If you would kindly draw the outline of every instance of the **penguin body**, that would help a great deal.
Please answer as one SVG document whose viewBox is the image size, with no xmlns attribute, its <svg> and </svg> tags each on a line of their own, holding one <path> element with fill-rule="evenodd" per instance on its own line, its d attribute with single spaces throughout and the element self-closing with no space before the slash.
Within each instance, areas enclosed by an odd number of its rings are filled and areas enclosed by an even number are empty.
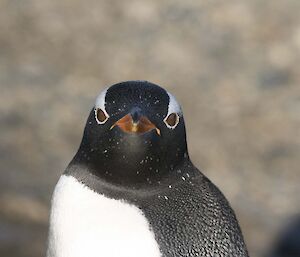
<svg viewBox="0 0 300 257">
<path fill-rule="evenodd" d="M 51 250 L 50 256 L 68 256 L 77 257 L 86 256 L 90 257 L 107 256 L 132 256 L 159 257 L 160 253 L 158 245 L 155 240 L 153 232 L 150 229 L 148 222 L 140 209 L 130 203 L 120 200 L 110 198 L 95 192 L 81 183 L 73 177 L 63 175 L 60 179 L 56 187 L 53 197 L 53 202 L 52 229 L 54 234 L 58 235 L 59 240 L 51 240 L 49 247 Z"/>
<path fill-rule="evenodd" d="M 79 257 L 83 256 L 96 257 L 128 257 L 143 256 L 147 257 L 202 256 L 248 256 L 241 232 L 233 211 L 225 198 L 215 185 L 204 176 L 190 161 L 187 150 L 184 121 L 180 106 L 172 95 L 158 86 L 148 82 L 138 81 L 130 81 L 115 85 L 102 92 L 97 99 L 94 110 L 90 113 L 79 150 L 58 182 L 53 197 L 50 221 L 48 257 Z"/>
</svg>

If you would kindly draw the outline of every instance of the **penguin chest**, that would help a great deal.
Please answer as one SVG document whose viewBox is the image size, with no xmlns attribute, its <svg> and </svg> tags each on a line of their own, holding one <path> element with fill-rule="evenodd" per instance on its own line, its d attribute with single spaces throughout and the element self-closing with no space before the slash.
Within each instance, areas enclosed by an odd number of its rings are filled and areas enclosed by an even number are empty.
<svg viewBox="0 0 300 257">
<path fill-rule="evenodd" d="M 49 242 L 47 257 L 54 257 L 142 257 L 156 257 L 161 256 L 158 245 L 147 221 L 141 210 L 135 206 L 120 200 L 116 200 L 108 198 L 93 191 L 72 177 L 63 175 L 60 179 L 55 189 L 52 201 L 52 207 L 50 219 Z"/>
</svg>

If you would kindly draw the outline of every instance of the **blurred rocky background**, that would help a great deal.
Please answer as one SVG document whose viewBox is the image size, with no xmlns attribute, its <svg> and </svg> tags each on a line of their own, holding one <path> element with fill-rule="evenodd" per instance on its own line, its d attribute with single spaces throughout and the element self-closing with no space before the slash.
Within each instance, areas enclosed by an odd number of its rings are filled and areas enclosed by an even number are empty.
<svg viewBox="0 0 300 257">
<path fill-rule="evenodd" d="M 300 43 L 300 0 L 199 1 L 133 0 L 128 1 L 102 0 L 54 0 L 50 1 L 28 0 L 0 0 L 0 7 L 0 251 L 0 257 L 30 256 L 37 257 L 45 254 L 49 206 L 52 191 L 57 180 L 76 151 L 79 144 L 87 116 L 92 107 L 96 96 L 104 87 L 120 81 L 140 79 L 160 84 L 175 94 L 182 104 L 187 125 L 189 146 L 192 159 L 214 183 L 219 186 L 230 201 L 238 216 L 251 257 L 261 257 L 266 255 L 283 227 L 296 215 L 300 213 Z"/>
</svg>

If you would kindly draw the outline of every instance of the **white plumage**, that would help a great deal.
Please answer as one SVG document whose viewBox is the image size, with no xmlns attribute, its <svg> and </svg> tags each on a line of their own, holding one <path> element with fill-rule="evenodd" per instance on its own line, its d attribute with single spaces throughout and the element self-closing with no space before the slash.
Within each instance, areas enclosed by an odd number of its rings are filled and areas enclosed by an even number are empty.
<svg viewBox="0 0 300 257">
<path fill-rule="evenodd" d="M 53 195 L 52 204 L 52 209 L 50 219 L 49 244 L 47 257 L 150 257 L 157 257 L 161 256 L 158 245 L 146 219 L 141 210 L 135 206 L 120 200 L 110 199 L 91 190 L 71 176 L 62 175 L 57 184 Z"/>
</svg>

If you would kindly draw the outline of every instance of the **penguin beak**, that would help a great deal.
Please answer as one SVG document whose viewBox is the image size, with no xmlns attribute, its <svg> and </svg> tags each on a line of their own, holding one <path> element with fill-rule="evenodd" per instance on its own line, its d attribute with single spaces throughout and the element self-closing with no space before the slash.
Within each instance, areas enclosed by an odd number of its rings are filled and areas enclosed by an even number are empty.
<svg viewBox="0 0 300 257">
<path fill-rule="evenodd" d="M 142 115 L 141 114 L 139 110 L 134 109 L 131 112 L 120 119 L 114 124 L 112 125 L 110 129 L 112 129 L 116 126 L 117 126 L 123 131 L 129 133 L 142 134 L 150 131 L 154 129 L 155 129 L 158 135 L 160 136 L 160 131 L 146 116 Z"/>
</svg>

